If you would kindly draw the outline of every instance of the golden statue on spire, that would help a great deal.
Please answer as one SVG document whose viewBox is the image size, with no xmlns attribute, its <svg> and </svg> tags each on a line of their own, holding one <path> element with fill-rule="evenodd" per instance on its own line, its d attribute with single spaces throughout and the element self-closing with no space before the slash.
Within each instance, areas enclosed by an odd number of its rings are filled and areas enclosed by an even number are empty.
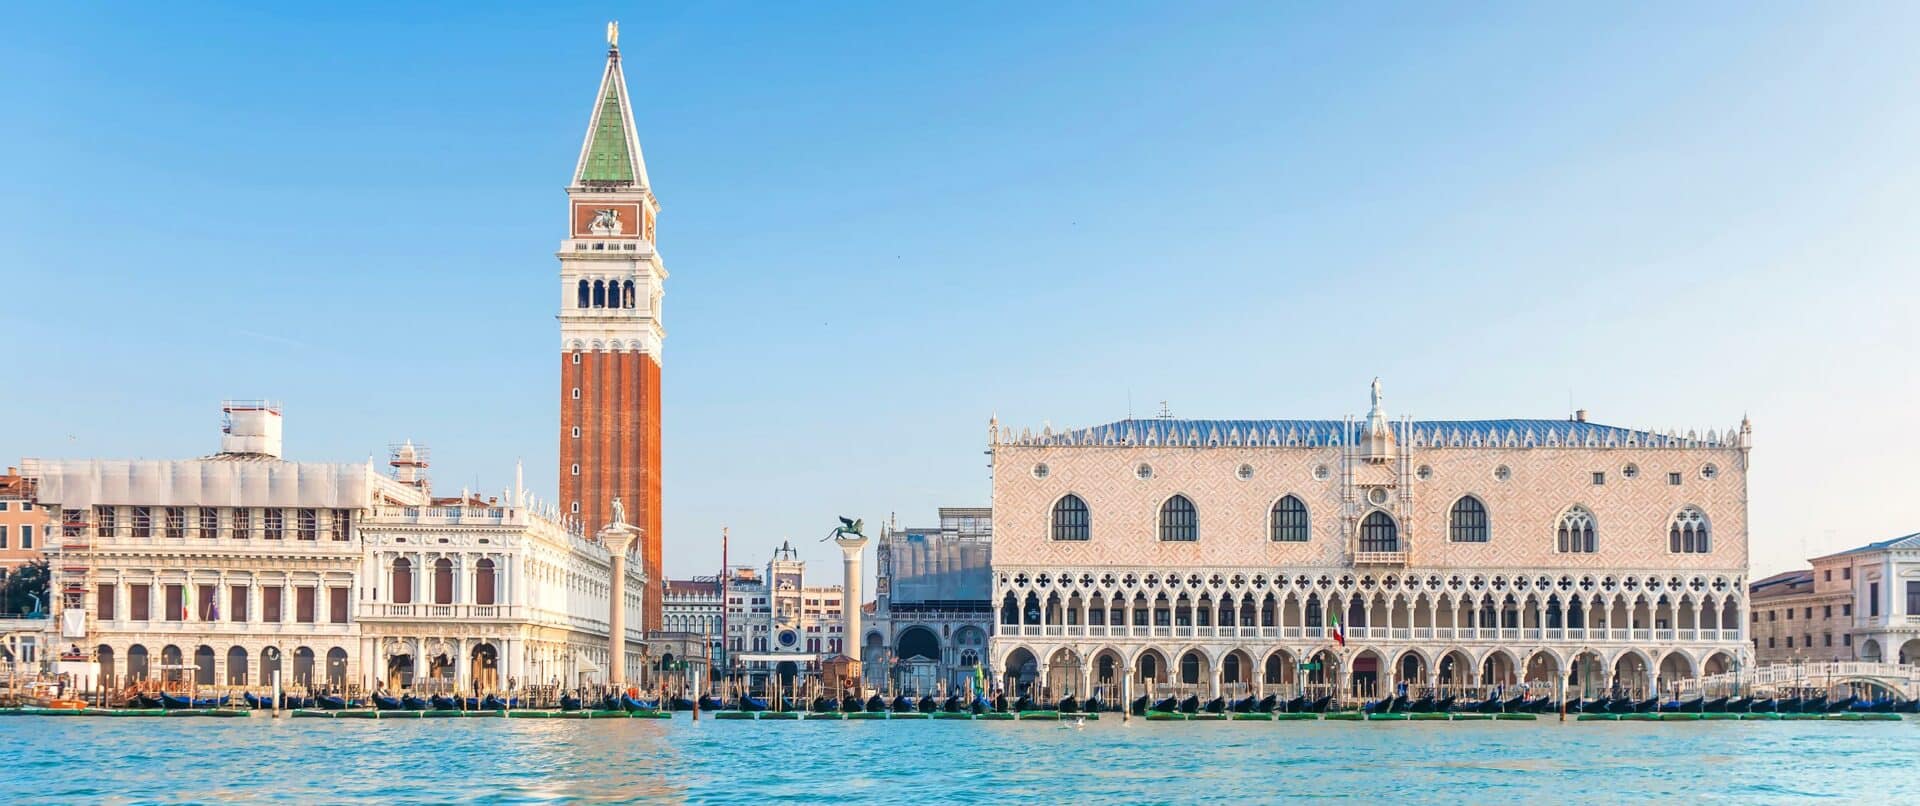
<svg viewBox="0 0 1920 806">
<path fill-rule="evenodd" d="M 616 21 L 610 21 L 607 25 L 607 40 L 610 47 L 617 48 L 619 33 L 619 23 Z"/>
</svg>

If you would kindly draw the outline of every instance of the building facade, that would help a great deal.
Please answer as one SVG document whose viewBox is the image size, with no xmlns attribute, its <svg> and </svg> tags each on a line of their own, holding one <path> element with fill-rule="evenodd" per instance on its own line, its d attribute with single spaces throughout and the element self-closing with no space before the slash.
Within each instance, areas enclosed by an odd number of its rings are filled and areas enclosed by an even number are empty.
<svg viewBox="0 0 1920 806">
<path fill-rule="evenodd" d="M 823 661 L 845 653 L 843 590 L 840 585 L 808 585 L 805 579 L 806 564 L 788 542 L 774 551 L 762 578 L 746 569 L 737 570 L 727 586 L 728 676 L 733 683 L 760 692 L 775 680 L 789 688 L 797 680 L 814 678 L 820 673 Z"/>
<path fill-rule="evenodd" d="M 229 402 L 219 452 L 201 459 L 161 461 L 28 460 L 40 504 L 61 513 L 58 541 L 50 546 L 56 571 L 55 630 L 62 666 L 89 686 L 158 683 L 229 688 L 294 687 L 373 690 L 499 690 L 536 683 L 586 684 L 603 680 L 606 666 L 608 561 L 606 550 L 583 539 L 576 525 L 515 489 L 506 502 L 464 494 L 456 499 L 434 499 L 426 483 L 424 455 L 408 444 L 395 451 L 393 478 L 371 466 L 294 462 L 281 458 L 281 410 L 262 402 Z M 639 629 L 640 596 L 630 596 L 630 624 Z M 633 568 L 627 588 L 638 592 L 646 578 Z"/>
<path fill-rule="evenodd" d="M 1775 575 L 1753 583 L 1750 588 L 1750 631 L 1756 665 L 1795 662 L 1843 661 L 1856 659 L 1853 634 L 1850 629 L 1853 620 L 1854 602 L 1851 592 L 1842 586 L 1816 584 L 1816 571 L 1800 570 Z"/>
<path fill-rule="evenodd" d="M 0 476 L 0 568 L 12 569 L 23 564 L 45 559 L 43 544 L 46 531 L 55 522 L 48 512 L 35 505 L 28 479 L 17 472 L 17 468 L 8 467 L 6 473 Z"/>
<path fill-rule="evenodd" d="M 647 178 L 617 44 L 617 29 L 610 28 L 610 46 L 582 148 L 568 189 L 568 234 L 559 247 L 560 397 L 559 471 L 561 503 L 593 535 L 612 518 L 613 500 L 621 499 L 641 533 L 637 550 L 647 578 L 662 579 L 661 434 L 661 307 L 667 273 L 655 241 L 655 221 L 659 206 Z M 662 622 L 661 588 L 655 585 L 647 595 L 645 617 L 650 624 Z"/>
<path fill-rule="evenodd" d="M 1571 420 L 1389 421 L 1376 380 L 1369 415 L 1345 420 L 1130 420 L 1065 432 L 992 430 L 995 622 L 991 661 L 1002 684 L 1049 692 L 1244 691 L 1279 686 L 1322 687 L 1341 696 L 1373 696 L 1403 684 L 1414 690 L 1569 682 L 1571 692 L 1648 691 L 1696 674 L 1724 671 L 1750 656 L 1746 627 L 1748 423 L 1719 433 L 1660 434 Z"/>
<path fill-rule="evenodd" d="M 1778 574 L 1753 585 L 1752 629 L 1756 658 L 1762 664 L 1797 661 L 1860 661 L 1920 664 L 1920 533 L 1879 541 L 1811 560 L 1811 569 Z"/>
<path fill-rule="evenodd" d="M 915 694 L 962 690 L 987 658 L 987 642 L 993 627 L 992 590 L 992 509 L 976 508 L 940 508 L 938 526 L 902 528 L 889 523 L 876 546 L 874 617 L 868 620 L 860 650 L 867 684 Z"/>
</svg>

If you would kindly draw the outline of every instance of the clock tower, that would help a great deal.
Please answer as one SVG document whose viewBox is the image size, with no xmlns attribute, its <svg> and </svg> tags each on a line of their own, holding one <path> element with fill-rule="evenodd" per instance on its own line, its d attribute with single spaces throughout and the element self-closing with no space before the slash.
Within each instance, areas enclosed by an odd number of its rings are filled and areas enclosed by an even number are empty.
<svg viewBox="0 0 1920 806">
<path fill-rule="evenodd" d="M 591 536 L 612 520 L 614 501 L 619 498 L 641 535 L 633 544 L 647 576 L 642 626 L 656 629 L 661 623 L 662 558 L 661 467 L 661 303 L 666 272 L 654 236 L 659 206 L 650 185 L 635 128 L 619 50 L 617 25 L 609 24 L 607 58 L 590 113 L 585 139 L 568 189 L 567 236 L 560 245 L 560 412 L 559 456 L 560 500 Z"/>
</svg>

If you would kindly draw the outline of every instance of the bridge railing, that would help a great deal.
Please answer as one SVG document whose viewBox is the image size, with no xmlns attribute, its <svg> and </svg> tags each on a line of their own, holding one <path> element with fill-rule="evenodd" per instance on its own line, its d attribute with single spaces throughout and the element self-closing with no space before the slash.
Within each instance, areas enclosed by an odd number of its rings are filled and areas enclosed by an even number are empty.
<svg viewBox="0 0 1920 806">
<path fill-rule="evenodd" d="M 1737 692 L 1767 692 L 1793 688 L 1820 688 L 1843 683 L 1871 681 L 1896 690 L 1908 698 L 1920 697 L 1920 665 L 1859 661 L 1810 663 L 1778 663 L 1746 670 L 1699 677 L 1679 682 L 1680 696 L 1725 696 Z"/>
</svg>

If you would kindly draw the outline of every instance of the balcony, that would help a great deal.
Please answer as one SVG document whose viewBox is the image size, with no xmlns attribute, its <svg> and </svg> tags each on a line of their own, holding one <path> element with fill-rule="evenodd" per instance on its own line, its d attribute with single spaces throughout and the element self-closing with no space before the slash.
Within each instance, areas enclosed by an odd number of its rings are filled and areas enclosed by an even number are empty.
<svg viewBox="0 0 1920 806">
<path fill-rule="evenodd" d="M 359 606 L 359 620 L 372 621 L 394 619 L 418 619 L 476 621 L 499 620 L 518 620 L 520 607 L 507 605 L 453 604 L 448 605 L 415 603 L 401 604 L 378 602 L 361 602 Z"/>
<path fill-rule="evenodd" d="M 1361 551 L 1355 553 L 1353 562 L 1356 567 L 1363 566 L 1380 566 L 1403 567 L 1408 566 L 1408 551 Z"/>
</svg>

